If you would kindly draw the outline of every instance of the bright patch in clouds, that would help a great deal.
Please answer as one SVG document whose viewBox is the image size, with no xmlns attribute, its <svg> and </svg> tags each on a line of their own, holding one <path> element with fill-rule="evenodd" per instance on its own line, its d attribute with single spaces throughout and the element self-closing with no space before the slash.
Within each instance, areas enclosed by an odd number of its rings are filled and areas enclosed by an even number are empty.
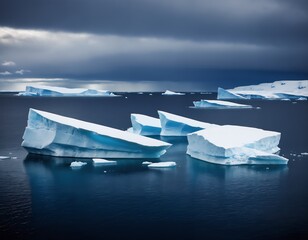
<svg viewBox="0 0 308 240">
<path fill-rule="evenodd" d="M 2 66 L 14 66 L 17 64 L 15 62 L 11 61 L 4 61 L 2 64 Z"/>
</svg>

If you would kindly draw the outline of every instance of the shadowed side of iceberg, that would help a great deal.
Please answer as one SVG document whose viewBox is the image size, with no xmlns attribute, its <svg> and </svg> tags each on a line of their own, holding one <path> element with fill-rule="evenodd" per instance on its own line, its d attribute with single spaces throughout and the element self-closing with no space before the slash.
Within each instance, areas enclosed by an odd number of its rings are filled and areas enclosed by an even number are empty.
<svg viewBox="0 0 308 240">
<path fill-rule="evenodd" d="M 134 133 L 137 134 L 147 136 L 156 135 L 160 135 L 161 130 L 161 126 L 160 119 L 141 114 L 131 114 L 131 119 L 132 127 L 129 131 Z"/>
<path fill-rule="evenodd" d="M 75 119 L 33 109 L 29 109 L 28 124 L 24 132 L 22 145 L 27 151 L 31 153 L 55 156 L 70 157 L 93 158 L 158 158 L 165 153 L 170 144 L 165 142 L 141 136 L 124 131 L 107 127 L 100 125 L 86 122 Z"/>
<path fill-rule="evenodd" d="M 162 135 L 160 136 L 187 136 L 187 134 L 203 129 L 209 128 L 217 125 L 213 124 L 212 124 L 195 120 L 177 115 L 161 111 L 158 111 L 162 129 L 160 134 Z"/>
</svg>

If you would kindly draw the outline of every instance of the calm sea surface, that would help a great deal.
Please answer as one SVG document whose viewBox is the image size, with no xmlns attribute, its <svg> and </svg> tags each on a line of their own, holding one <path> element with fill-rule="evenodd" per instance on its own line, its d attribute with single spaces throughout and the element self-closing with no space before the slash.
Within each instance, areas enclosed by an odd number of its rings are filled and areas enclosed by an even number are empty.
<svg viewBox="0 0 308 240">
<path fill-rule="evenodd" d="M 111 98 L 97 97 L 19 97 L 9 94 L 0 94 L 0 156 L 9 156 L 9 159 L 0 160 L 0 239 L 178 239 L 308 239 L 308 157 L 300 154 L 308 151 L 308 101 L 241 101 L 262 109 L 224 110 L 206 110 L 189 108 L 194 100 L 207 99 L 215 99 L 215 94 L 187 94 L 183 96 L 163 96 L 159 93 L 145 94 L 128 93 L 118 97 Z M 157 161 L 176 161 L 177 167 L 170 169 L 149 169 L 141 164 L 143 160 L 131 160 L 119 159 L 117 166 L 101 167 L 94 167 L 89 160 L 87 165 L 79 170 L 72 170 L 69 165 L 75 159 L 65 158 L 56 158 L 30 155 L 20 146 L 27 119 L 27 114 L 30 107 L 113 127 L 125 130 L 130 126 L 130 113 L 139 113 L 157 117 L 157 109 L 216 124 L 234 124 L 255 127 L 282 132 L 281 154 L 290 159 L 288 166 L 223 166 L 211 164 L 191 158 L 185 154 L 187 143 L 186 138 L 161 138 L 173 144 L 169 151 Z"/>
</svg>

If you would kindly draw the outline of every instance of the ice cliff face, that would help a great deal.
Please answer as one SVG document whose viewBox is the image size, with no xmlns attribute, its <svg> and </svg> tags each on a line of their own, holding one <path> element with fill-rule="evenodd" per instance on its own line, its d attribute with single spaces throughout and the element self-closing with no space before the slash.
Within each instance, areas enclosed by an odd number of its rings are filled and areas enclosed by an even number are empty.
<svg viewBox="0 0 308 240">
<path fill-rule="evenodd" d="M 213 124 L 212 124 L 195 120 L 177 115 L 161 111 L 158 111 L 162 129 L 161 130 L 161 136 L 185 136 L 190 133 L 203 129 L 209 128 L 217 125 Z"/>
<path fill-rule="evenodd" d="M 231 165 L 250 164 L 287 164 L 288 159 L 275 154 L 279 149 L 278 145 L 279 143 L 281 134 L 277 132 L 267 131 L 260 129 L 248 127 L 228 125 L 220 126 L 199 131 L 188 135 L 188 143 L 187 154 L 195 158 L 209 162 L 219 164 Z"/>
<path fill-rule="evenodd" d="M 33 109 L 29 109 L 28 124 L 24 132 L 22 145 L 28 152 L 38 154 L 66 157 L 102 158 L 158 158 L 165 153 L 170 144 L 157 140 L 141 136 L 124 131 L 104 126 L 83 121 Z"/>
<path fill-rule="evenodd" d="M 299 81 L 278 81 L 271 83 L 264 83 L 257 85 L 243 86 L 232 89 L 224 90 L 226 89 L 219 88 L 218 91 L 217 99 L 296 99 L 302 97 L 308 97 L 308 80 L 303 80 Z"/>
<path fill-rule="evenodd" d="M 21 92 L 17 95 L 24 96 L 115 96 L 113 93 L 107 90 L 96 90 L 92 89 L 74 88 L 55 87 L 49 86 L 27 86 L 25 92 Z"/>
<path fill-rule="evenodd" d="M 130 131 L 136 134 L 144 135 L 145 136 L 156 135 L 160 135 L 161 130 L 161 126 L 160 119 L 144 115 L 140 114 L 131 114 L 131 118 L 132 128 L 131 127 Z"/>
</svg>

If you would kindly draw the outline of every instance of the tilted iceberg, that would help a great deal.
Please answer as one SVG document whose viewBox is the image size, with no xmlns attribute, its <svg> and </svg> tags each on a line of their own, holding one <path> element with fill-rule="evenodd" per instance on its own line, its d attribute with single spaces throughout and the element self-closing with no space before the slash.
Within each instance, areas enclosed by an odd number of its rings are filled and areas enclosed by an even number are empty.
<svg viewBox="0 0 308 240">
<path fill-rule="evenodd" d="M 103 158 L 158 158 L 165 153 L 167 148 L 172 145 L 165 142 L 134 134 L 124 131 L 100 125 L 58 115 L 52 113 L 31 109 L 30 108 L 28 116 L 28 123 L 24 133 L 22 145 L 28 152 L 38 154 L 66 157 Z"/>
<path fill-rule="evenodd" d="M 198 101 L 194 101 L 193 103 L 195 107 L 202 108 L 208 108 L 225 109 L 231 109 L 236 108 L 234 109 L 243 108 L 252 108 L 252 106 L 251 105 L 247 105 L 235 103 L 227 101 L 215 100 L 202 100 Z"/>
<path fill-rule="evenodd" d="M 160 136 L 185 136 L 190 133 L 203 129 L 209 128 L 217 125 L 213 124 L 212 124 L 195 120 L 181 116 L 161 111 L 158 111 L 162 129 L 160 134 L 162 135 Z"/>
<path fill-rule="evenodd" d="M 219 164 L 229 165 L 252 164 L 286 164 L 289 160 L 276 154 L 274 154 L 280 150 L 278 146 L 281 135 L 279 132 L 267 131 L 261 129 L 239 126 L 225 125 L 198 131 L 188 135 L 188 141 L 187 154 L 195 158 L 209 162 Z"/>
<path fill-rule="evenodd" d="M 302 97 L 308 97 L 308 80 L 301 80 L 295 81 L 276 81 L 272 83 L 264 83 L 257 85 L 243 86 L 232 89 L 224 90 L 226 89 L 219 88 L 218 91 L 217 99 L 296 99 Z"/>
<path fill-rule="evenodd" d="M 17 95 L 24 96 L 117 96 L 111 92 L 107 90 L 96 90 L 92 89 L 76 88 L 52 87 L 54 86 L 27 86 L 25 92 L 21 92 Z"/>
<path fill-rule="evenodd" d="M 146 115 L 138 114 L 131 114 L 131 119 L 132 127 L 129 131 L 134 133 L 146 136 L 155 135 L 160 135 L 161 130 L 161 126 L 160 119 L 152 117 Z"/>
<path fill-rule="evenodd" d="M 170 90 L 166 90 L 163 94 L 162 92 L 162 95 L 186 95 L 184 93 L 180 93 L 171 91 Z"/>
</svg>

